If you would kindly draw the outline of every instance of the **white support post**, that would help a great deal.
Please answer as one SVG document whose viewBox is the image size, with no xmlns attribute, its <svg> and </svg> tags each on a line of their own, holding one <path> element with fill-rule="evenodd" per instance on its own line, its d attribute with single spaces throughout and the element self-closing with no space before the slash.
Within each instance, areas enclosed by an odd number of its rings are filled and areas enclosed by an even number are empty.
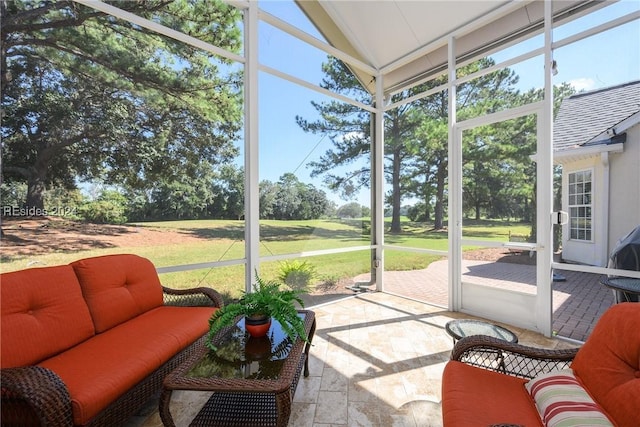
<svg viewBox="0 0 640 427">
<path fill-rule="evenodd" d="M 456 105 L 457 82 L 456 71 L 456 42 L 455 37 L 450 37 L 448 43 L 448 160 L 449 195 L 448 204 L 448 211 L 449 215 L 448 224 L 449 251 L 448 258 L 449 290 L 448 308 L 454 311 L 461 310 L 461 291 L 462 233 L 462 141 L 458 139 Z"/>
<path fill-rule="evenodd" d="M 538 247 L 536 259 L 537 294 L 536 317 L 539 331 L 546 336 L 551 336 L 552 330 L 552 272 L 551 265 L 553 254 L 553 226 L 551 220 L 553 192 L 553 83 L 552 18 L 552 1 L 544 1 L 544 88 L 543 117 L 538 120 L 537 165 L 537 209 L 536 213 L 537 229 L 536 242 Z"/>
<path fill-rule="evenodd" d="M 613 247 L 609 248 L 609 220 L 610 222 L 609 212 L 611 188 L 610 181 L 610 161 L 609 152 L 602 152 L 600 155 L 600 159 L 602 166 L 603 185 L 602 200 L 600 211 L 598 215 L 602 220 L 592 225 L 603 228 L 600 230 L 596 230 L 597 235 L 603 236 L 599 254 L 600 266 L 606 267 L 608 262 L 610 252 L 614 249 Z"/>
<path fill-rule="evenodd" d="M 245 157 L 244 161 L 245 169 L 245 255 L 246 259 L 245 270 L 245 291 L 250 292 L 254 274 L 259 271 L 259 243 L 260 239 L 259 226 L 259 169 L 258 104 L 258 2 L 250 2 L 248 8 L 244 11 L 245 37 L 244 43 L 245 51 L 244 85 L 245 93 L 244 117 L 245 137 L 244 145 Z"/>
<path fill-rule="evenodd" d="M 384 256 L 384 182 L 384 123 L 385 103 L 382 73 L 378 73 L 376 79 L 375 110 L 375 130 L 374 135 L 375 139 L 372 142 L 372 170 L 375 181 L 373 186 L 372 199 L 373 204 L 372 209 L 374 213 L 374 242 L 371 242 L 376 245 L 375 254 L 375 258 L 372 266 L 376 281 L 376 289 L 383 292 Z"/>
</svg>

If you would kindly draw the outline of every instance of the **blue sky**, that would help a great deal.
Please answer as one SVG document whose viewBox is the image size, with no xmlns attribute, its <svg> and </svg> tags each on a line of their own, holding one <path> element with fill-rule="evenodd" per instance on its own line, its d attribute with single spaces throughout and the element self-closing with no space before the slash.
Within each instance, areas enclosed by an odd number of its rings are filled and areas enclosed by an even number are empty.
<svg viewBox="0 0 640 427">
<path fill-rule="evenodd" d="M 301 182 L 310 183 L 327 192 L 329 198 L 339 205 L 347 202 L 330 193 L 318 178 L 310 178 L 310 172 L 306 167 L 307 162 L 318 159 L 331 145 L 329 139 L 318 135 L 304 133 L 295 122 L 295 116 L 299 115 L 309 120 L 317 119 L 317 114 L 310 101 L 329 101 L 323 95 L 264 73 L 260 73 L 260 178 L 276 182 L 283 173 L 295 171 Z M 558 64 L 559 73 L 554 79 L 554 84 L 569 82 L 578 90 L 590 90 L 640 79 L 640 23 L 635 21 L 605 33 L 591 37 L 576 44 L 556 50 L 554 57 Z M 321 65 L 326 59 L 325 53 L 296 40 L 271 26 L 260 22 L 260 62 L 318 85 L 323 77 Z M 640 9 L 640 0 L 626 0 L 556 29 L 553 38 L 558 40 L 599 23 Z M 321 39 L 321 37 L 294 3 L 290 1 L 260 1 L 262 9 Z M 512 67 L 520 77 L 519 90 L 543 87 L 543 74 L 538 71 L 543 65 L 540 57 Z M 543 38 L 539 37 L 525 43 L 526 50 L 534 46 L 541 46 Z M 364 191 L 356 200 L 368 206 L 368 191 Z M 514 49 L 495 56 L 498 61 L 513 55 Z"/>
<path fill-rule="evenodd" d="M 295 120 L 296 114 L 310 121 L 317 119 L 317 113 L 310 101 L 322 102 L 332 100 L 311 90 L 261 72 L 259 76 L 260 117 L 260 179 L 275 182 L 285 173 L 294 172 L 302 182 L 309 183 L 325 191 L 330 199 L 340 205 L 349 202 L 332 193 L 324 186 L 320 177 L 312 178 L 306 163 L 318 160 L 332 145 L 328 137 L 303 132 Z M 554 79 L 554 84 L 569 82 L 578 90 L 592 90 L 640 79 L 640 22 L 636 21 L 557 50 L 553 55 L 558 64 L 559 73 Z M 259 22 L 259 60 L 263 64 L 290 74 L 317 85 L 324 76 L 320 67 L 327 57 L 325 53 L 306 44 L 265 23 Z M 640 0 L 623 0 L 554 30 L 554 38 L 558 40 L 598 24 L 632 12 L 640 10 Z M 321 36 L 292 0 L 260 0 L 260 8 L 322 40 Z M 543 87 L 543 75 L 539 70 L 543 67 L 542 58 L 535 58 L 511 67 L 520 77 L 518 88 L 522 91 Z M 542 45 L 542 37 L 540 36 L 493 56 L 497 62 Z M 363 190 L 355 200 L 369 206 L 369 190 Z M 238 166 L 243 167 L 244 159 L 238 158 Z"/>
</svg>

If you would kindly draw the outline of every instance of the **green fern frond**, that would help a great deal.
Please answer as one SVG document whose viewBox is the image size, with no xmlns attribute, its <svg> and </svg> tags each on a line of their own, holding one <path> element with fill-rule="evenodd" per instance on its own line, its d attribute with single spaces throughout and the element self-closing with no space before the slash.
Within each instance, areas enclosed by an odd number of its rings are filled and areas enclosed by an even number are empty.
<svg viewBox="0 0 640 427">
<path fill-rule="evenodd" d="M 215 336 L 226 327 L 234 324 L 240 316 L 249 316 L 259 314 L 270 316 L 280 323 L 285 334 L 294 341 L 298 337 L 309 343 L 303 321 L 298 313 L 295 303 L 304 309 L 304 303 L 300 295 L 306 292 L 301 289 L 280 289 L 281 283 L 274 281 L 266 281 L 256 274 L 252 292 L 243 294 L 238 302 L 228 304 L 216 311 L 209 320 L 209 330 L 206 343 L 209 348 L 215 351 L 217 347 L 212 343 Z"/>
</svg>

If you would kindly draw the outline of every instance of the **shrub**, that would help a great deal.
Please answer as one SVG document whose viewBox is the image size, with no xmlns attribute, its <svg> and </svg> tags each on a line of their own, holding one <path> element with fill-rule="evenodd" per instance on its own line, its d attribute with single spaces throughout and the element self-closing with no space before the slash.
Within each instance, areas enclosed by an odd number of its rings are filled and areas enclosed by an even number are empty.
<svg viewBox="0 0 640 427">
<path fill-rule="evenodd" d="M 366 217 L 370 216 L 371 212 L 370 208 L 367 207 L 356 202 L 352 202 L 342 206 L 337 209 L 336 213 L 337 217 L 342 218 L 359 218 Z"/>
<path fill-rule="evenodd" d="M 125 214 L 126 208 L 126 198 L 122 195 L 114 191 L 107 190 L 102 192 L 98 199 L 87 203 L 79 209 L 81 215 L 86 221 L 94 223 L 111 224 L 122 224 L 127 222 L 127 218 Z"/>
<path fill-rule="evenodd" d="M 419 202 L 408 208 L 407 216 L 411 221 L 416 222 L 425 222 L 429 219 L 425 217 L 426 207 L 424 203 Z"/>
<path fill-rule="evenodd" d="M 293 289 L 306 289 L 314 278 L 316 278 L 318 274 L 315 266 L 306 261 L 292 260 L 294 261 L 285 261 L 280 264 L 280 270 L 279 279 L 284 283 Z"/>
<path fill-rule="evenodd" d="M 80 219 L 79 207 L 86 203 L 86 199 L 79 189 L 66 189 L 62 187 L 54 187 L 47 189 L 47 190 L 44 196 L 44 206 L 50 215 L 58 216 L 62 216 L 68 219 Z"/>
<path fill-rule="evenodd" d="M 3 206 L 19 207 L 23 206 L 26 198 L 27 190 L 27 185 L 23 183 L 13 182 L 3 182 L 0 188 L 0 198 Z"/>
</svg>

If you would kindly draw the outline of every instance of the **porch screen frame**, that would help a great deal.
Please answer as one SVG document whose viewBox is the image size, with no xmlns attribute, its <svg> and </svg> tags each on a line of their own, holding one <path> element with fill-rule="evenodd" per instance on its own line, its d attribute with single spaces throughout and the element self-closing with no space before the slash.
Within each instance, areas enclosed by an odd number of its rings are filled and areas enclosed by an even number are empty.
<svg viewBox="0 0 640 427">
<path fill-rule="evenodd" d="M 504 289 L 488 287 L 463 281 L 460 267 L 455 273 L 450 280 L 453 305 L 451 309 L 469 314 L 507 323 L 548 335 L 546 325 L 550 324 L 551 298 L 550 274 L 546 274 L 544 259 L 548 256 L 549 246 L 544 237 L 545 233 L 536 235 L 536 244 L 527 244 L 527 249 L 537 253 L 536 282 L 536 293 L 532 294 Z M 537 153 L 541 151 L 540 147 L 544 146 L 545 124 L 545 101 L 537 102 L 456 123 L 453 127 L 453 144 L 456 148 L 455 165 L 456 176 L 454 181 L 461 184 L 454 191 L 461 193 L 455 196 L 458 201 L 452 224 L 458 237 L 459 244 L 455 253 L 455 265 L 462 266 L 462 246 L 469 245 L 495 246 L 495 242 L 490 242 L 472 239 L 463 239 L 462 234 L 462 160 L 462 142 L 463 132 L 471 129 L 532 115 L 536 115 L 536 133 Z M 537 195 L 536 218 L 538 230 L 546 228 L 549 216 L 542 214 L 546 209 L 545 204 L 540 202 L 546 197 L 539 181 L 544 179 L 544 166 L 538 161 L 540 156 L 536 155 L 536 169 Z M 531 307 L 545 307 L 545 310 L 532 310 Z M 508 247 L 508 241 L 503 245 Z"/>
</svg>

